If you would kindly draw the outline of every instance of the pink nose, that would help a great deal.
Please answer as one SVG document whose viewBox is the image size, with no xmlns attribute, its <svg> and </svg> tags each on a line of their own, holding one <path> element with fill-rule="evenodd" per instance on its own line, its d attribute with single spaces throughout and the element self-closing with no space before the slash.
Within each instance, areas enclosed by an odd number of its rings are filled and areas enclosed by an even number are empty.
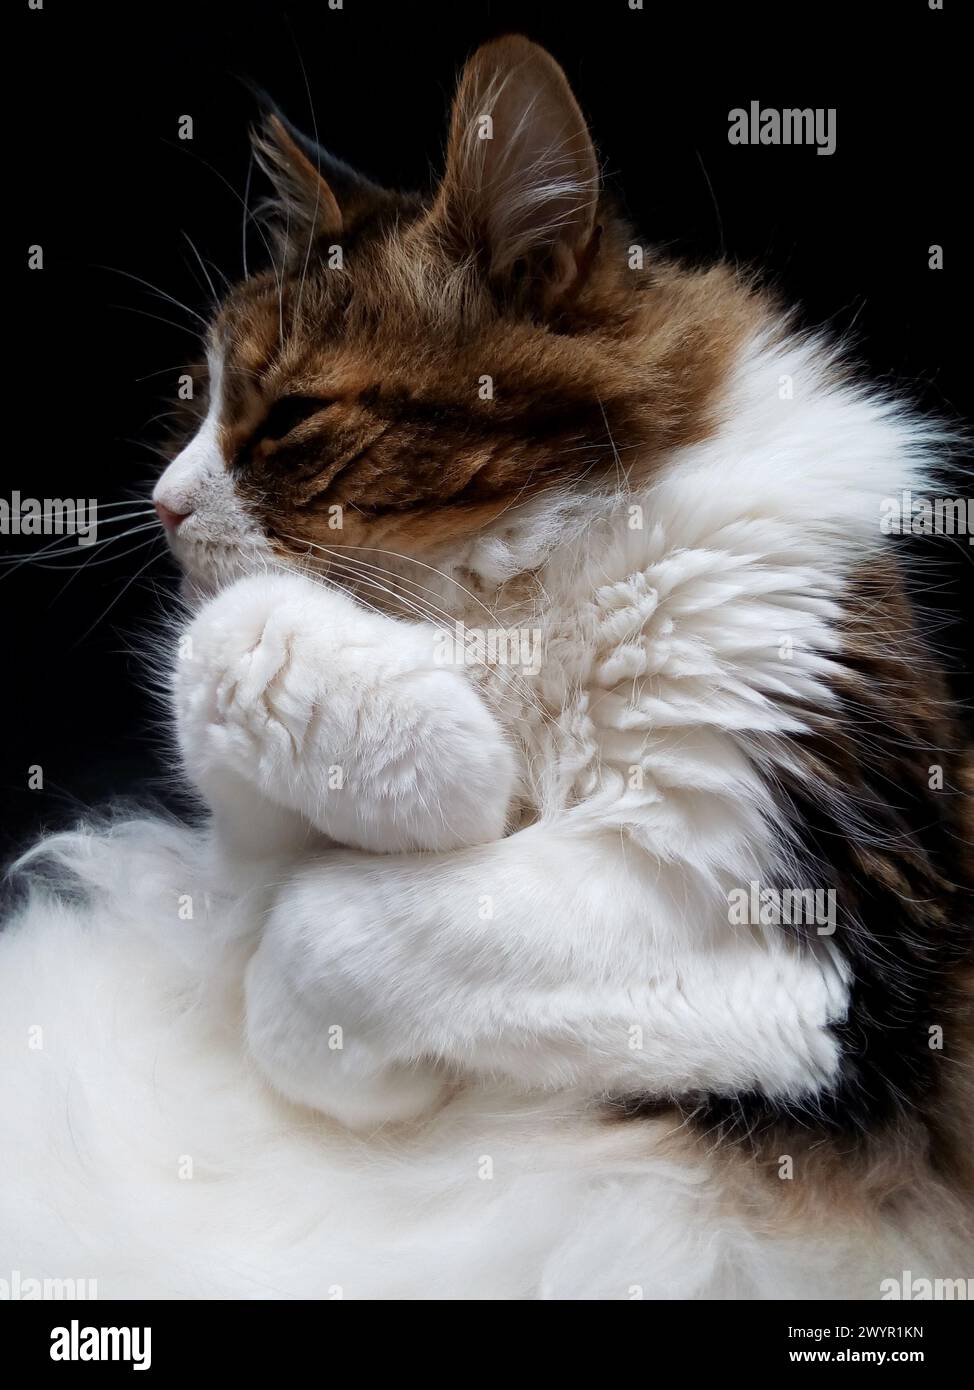
<svg viewBox="0 0 974 1390">
<path fill-rule="evenodd" d="M 174 511 L 160 501 L 156 501 L 154 505 L 160 520 L 167 530 L 173 532 L 177 529 L 181 522 L 192 513 L 183 513 Z"/>
</svg>

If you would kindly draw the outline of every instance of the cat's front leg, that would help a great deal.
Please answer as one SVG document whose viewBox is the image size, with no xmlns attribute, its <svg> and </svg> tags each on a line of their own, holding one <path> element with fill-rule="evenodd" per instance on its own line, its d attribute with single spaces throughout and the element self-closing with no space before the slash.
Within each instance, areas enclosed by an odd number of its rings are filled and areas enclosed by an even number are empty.
<svg viewBox="0 0 974 1390">
<path fill-rule="evenodd" d="M 333 841 L 373 851 L 448 850 L 501 837 L 515 778 L 515 760 L 499 724 L 461 668 L 438 664 L 435 628 L 372 613 L 343 592 L 299 576 L 277 575 L 242 579 L 209 602 L 192 624 L 182 645 L 174 686 L 180 743 L 186 768 L 208 795 L 213 788 L 245 835 L 252 808 L 259 840 L 265 830 L 264 801 L 297 819 L 287 832 L 310 826 Z"/>
<path fill-rule="evenodd" d="M 689 868 L 663 865 L 635 853 L 615 836 L 567 819 L 563 824 L 538 824 L 489 845 L 444 855 L 372 855 L 340 850 L 299 867 L 277 896 L 246 977 L 248 1047 L 264 1074 L 281 1093 L 360 1129 L 425 1113 L 436 1105 L 451 1078 L 498 1078 L 536 1089 L 579 1088 L 584 1094 L 655 1098 L 752 1093 L 809 1106 L 836 1081 L 841 1047 L 831 1028 L 849 1009 L 849 981 L 826 941 L 804 947 L 782 932 L 731 928 L 720 890 Z"/>
</svg>

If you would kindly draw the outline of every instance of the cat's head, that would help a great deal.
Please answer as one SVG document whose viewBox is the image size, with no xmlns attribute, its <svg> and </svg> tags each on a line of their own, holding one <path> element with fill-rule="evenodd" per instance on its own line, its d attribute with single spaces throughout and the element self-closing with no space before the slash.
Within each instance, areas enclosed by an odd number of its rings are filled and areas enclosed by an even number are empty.
<svg viewBox="0 0 974 1390">
<path fill-rule="evenodd" d="M 270 266 L 231 289 L 207 332 L 207 383 L 191 436 L 160 478 L 154 496 L 174 550 L 191 581 L 206 589 L 277 556 L 326 569 L 335 551 L 369 561 L 379 552 L 454 559 L 489 529 L 507 525 L 537 493 L 587 488 L 631 471 L 633 460 L 698 432 L 724 325 L 712 276 L 685 274 L 661 262 L 644 272 L 627 228 L 601 194 L 598 162 L 587 127 L 562 71 L 549 54 L 523 38 L 505 38 L 482 47 L 465 66 L 454 102 L 443 180 L 428 198 L 388 191 L 347 167 L 271 113 L 254 139 L 258 160 L 275 188 L 267 233 Z"/>
</svg>

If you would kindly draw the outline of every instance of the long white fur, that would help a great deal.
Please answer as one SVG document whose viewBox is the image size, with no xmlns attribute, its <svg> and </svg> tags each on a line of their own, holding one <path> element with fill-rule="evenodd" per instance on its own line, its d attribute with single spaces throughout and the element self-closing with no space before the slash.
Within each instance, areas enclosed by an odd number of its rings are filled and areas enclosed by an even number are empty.
<svg viewBox="0 0 974 1390">
<path fill-rule="evenodd" d="M 482 627 L 481 600 L 463 599 L 455 574 L 473 571 L 485 591 L 532 568 L 538 582 L 511 588 L 504 621 L 544 633 L 539 673 L 436 667 L 432 629 L 352 608 L 351 598 L 286 574 L 243 579 L 202 609 L 175 669 L 182 755 L 215 810 L 210 832 L 148 820 L 60 839 L 48 851 L 92 889 L 88 905 L 55 903 L 36 885 L 23 916 L 1 936 L 0 1012 L 6 1039 L 1 1112 L 10 1120 L 16 1178 L 5 1186 L 2 1238 L 12 1264 L 26 1272 L 88 1271 L 113 1294 L 280 1295 L 556 1297 L 878 1295 L 880 1277 L 941 1262 L 949 1238 L 934 1230 L 833 1230 L 771 1240 L 730 1210 L 706 1162 L 675 1163 L 664 1121 L 609 1130 L 595 1113 L 603 1091 L 666 1095 L 701 1088 L 813 1098 L 838 1065 L 828 1025 L 848 1008 L 846 973 L 829 940 L 802 952 L 776 929 L 730 927 L 726 892 L 789 862 L 769 788 L 797 724 L 783 700 L 824 700 L 847 570 L 880 544 L 880 498 L 925 483 L 935 437 L 880 399 L 835 380 L 818 343 L 755 341 L 730 386 L 718 435 L 678 455 L 641 494 L 621 487 L 584 501 L 549 495 L 508 514 L 494 530 L 423 576 L 446 609 Z M 30 1050 L 31 1024 L 43 1027 L 44 1048 Z M 204 489 L 189 497 L 209 527 Z"/>
</svg>

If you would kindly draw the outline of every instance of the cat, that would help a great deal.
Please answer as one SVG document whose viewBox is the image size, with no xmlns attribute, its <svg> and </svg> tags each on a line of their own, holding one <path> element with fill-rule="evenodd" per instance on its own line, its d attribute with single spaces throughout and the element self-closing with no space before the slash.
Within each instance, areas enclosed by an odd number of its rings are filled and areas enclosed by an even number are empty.
<svg viewBox="0 0 974 1390">
<path fill-rule="evenodd" d="M 729 266 L 691 267 L 643 246 L 603 188 L 594 143 L 560 66 L 533 42 L 512 36 L 482 46 L 465 65 L 453 106 L 444 175 L 430 198 L 386 190 L 324 151 L 270 105 L 254 144 L 274 191 L 266 222 L 270 267 L 231 287 L 209 326 L 196 414 L 152 494 L 193 608 L 168 679 L 181 765 L 209 809 L 190 851 L 185 830 L 159 829 L 160 852 L 200 884 L 243 985 L 239 1007 L 202 971 L 269 1094 L 352 1132 L 363 1170 L 373 1138 L 428 1157 L 430 1174 L 507 1126 L 528 1147 L 509 1162 L 522 1179 L 573 1131 L 587 1226 L 574 1262 L 564 1221 L 546 1227 L 547 1274 L 533 1255 L 496 1278 L 461 1267 L 460 1296 L 673 1296 L 773 1296 L 797 1248 L 811 1271 L 789 1291 L 879 1295 L 880 1276 L 901 1268 L 961 1275 L 972 1242 L 968 1080 L 972 946 L 969 753 L 908 595 L 904 560 L 879 523 L 884 496 L 934 490 L 951 435 L 860 381 L 825 336 L 799 332 L 772 293 Z M 598 1182 L 636 1173 L 654 1227 L 633 1247 L 622 1203 L 598 1209 Z M 404 1294 L 373 1271 L 362 1279 L 371 1296 Z M 428 1296 L 430 1271 L 408 1282 L 405 1296 Z M 54 849 L 79 869 L 78 843 Z"/>
</svg>

